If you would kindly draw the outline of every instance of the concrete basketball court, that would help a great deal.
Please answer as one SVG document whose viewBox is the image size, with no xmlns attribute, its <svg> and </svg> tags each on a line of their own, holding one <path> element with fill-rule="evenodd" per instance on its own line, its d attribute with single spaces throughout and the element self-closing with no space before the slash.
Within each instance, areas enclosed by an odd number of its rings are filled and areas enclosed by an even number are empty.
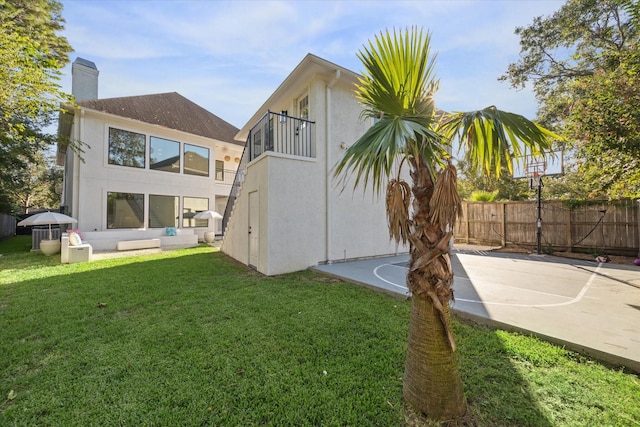
<svg viewBox="0 0 640 427">
<path fill-rule="evenodd" d="M 451 308 L 460 316 L 505 329 L 529 333 L 606 362 L 627 367 L 636 372 L 640 372 L 640 267 L 536 255 L 498 253 L 484 250 L 458 248 L 452 251 L 455 301 Z M 407 271 L 408 255 L 398 256 L 322 265 L 315 269 L 402 297 L 409 297 L 405 279 Z"/>
</svg>

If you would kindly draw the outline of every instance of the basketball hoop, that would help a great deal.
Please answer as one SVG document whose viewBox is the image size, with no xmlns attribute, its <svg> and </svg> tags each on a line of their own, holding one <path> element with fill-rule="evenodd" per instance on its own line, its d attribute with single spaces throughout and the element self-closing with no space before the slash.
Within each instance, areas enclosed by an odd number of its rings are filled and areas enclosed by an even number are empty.
<svg viewBox="0 0 640 427">
<path fill-rule="evenodd" d="M 527 178 L 529 179 L 529 185 L 530 189 L 533 189 L 538 187 L 541 185 L 541 181 L 542 175 L 537 173 L 533 173 L 531 174 L 527 174 Z"/>
<path fill-rule="evenodd" d="M 558 156 L 554 151 L 543 153 L 539 155 L 525 154 L 524 159 L 524 170 L 520 169 L 521 173 L 516 177 L 523 178 L 528 178 L 529 184 L 531 190 L 535 189 L 537 194 L 537 216 L 536 227 L 537 253 L 541 255 L 542 251 L 542 189 L 543 185 L 542 176 L 551 176 L 565 173 L 563 167 L 563 152 L 561 149 Z"/>
<path fill-rule="evenodd" d="M 544 175 L 546 170 L 546 163 L 544 160 L 538 161 L 534 161 L 532 160 L 526 164 L 525 176 L 529 179 L 529 183 L 530 189 L 532 189 L 540 187 L 542 182 L 541 179 Z"/>
</svg>

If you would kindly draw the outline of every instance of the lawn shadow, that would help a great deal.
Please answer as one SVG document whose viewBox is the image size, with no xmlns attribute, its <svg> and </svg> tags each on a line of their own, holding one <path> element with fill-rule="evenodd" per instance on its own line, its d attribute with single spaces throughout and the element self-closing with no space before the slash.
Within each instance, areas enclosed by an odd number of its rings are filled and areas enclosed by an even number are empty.
<svg viewBox="0 0 640 427">
<path fill-rule="evenodd" d="M 456 297 L 476 302 L 472 304 L 467 303 L 464 310 L 456 310 L 456 305 L 462 304 L 454 301 L 452 308 L 455 318 L 459 321 L 454 323 L 454 332 L 458 345 L 458 360 L 462 374 L 465 392 L 473 419 L 480 425 L 503 425 L 549 427 L 553 425 L 536 402 L 528 383 L 516 369 L 503 341 L 496 332 L 499 326 L 491 321 L 488 312 L 464 267 L 454 255 L 451 260 L 455 275 L 454 288 Z"/>
<path fill-rule="evenodd" d="M 508 350 L 495 330 L 483 326 L 473 325 L 469 319 L 491 318 L 488 311 L 469 276 L 456 256 L 451 256 L 454 273 L 454 282 L 453 287 L 457 301 L 452 304 L 455 319 L 462 319 L 458 308 L 465 303 L 466 319 L 454 323 L 461 373 L 469 406 L 470 415 L 449 425 L 476 425 L 551 426 L 552 424 L 545 416 L 529 389 L 527 382 L 514 366 Z M 387 258 L 341 263 L 339 269 L 332 265 L 330 274 L 339 276 L 348 281 L 361 285 L 364 279 L 371 276 L 370 271 L 375 271 L 379 274 L 371 280 L 371 284 L 363 286 L 380 292 L 388 292 L 387 288 L 375 285 L 382 275 L 386 283 L 400 284 L 401 275 L 396 269 L 400 267 L 405 269 L 409 266 L 405 260 L 398 261 L 395 256 Z M 422 419 L 414 425 L 434 425 Z M 392 270 L 382 270 L 386 266 L 394 266 Z M 409 413 L 409 418 L 413 420 L 415 416 Z"/>
</svg>

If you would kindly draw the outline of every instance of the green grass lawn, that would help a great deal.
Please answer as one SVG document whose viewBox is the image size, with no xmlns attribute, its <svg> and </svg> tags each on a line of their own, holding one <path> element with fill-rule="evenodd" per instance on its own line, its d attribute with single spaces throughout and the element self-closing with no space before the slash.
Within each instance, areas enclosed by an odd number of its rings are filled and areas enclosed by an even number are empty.
<svg viewBox="0 0 640 427">
<path fill-rule="evenodd" d="M 308 271 L 274 277 L 263 277 L 207 246 L 148 255 L 61 266 L 58 258 L 30 252 L 21 235 L 0 244 L 0 425 L 222 425 L 433 426 L 404 407 L 401 395 L 409 306 L 408 302 Z M 576 426 L 595 425 L 636 426 L 640 424 L 640 381 L 637 376 L 608 368 L 593 361 L 539 340 L 456 321 L 454 325 L 465 391 L 471 407 L 463 425 L 518 426 Z"/>
</svg>

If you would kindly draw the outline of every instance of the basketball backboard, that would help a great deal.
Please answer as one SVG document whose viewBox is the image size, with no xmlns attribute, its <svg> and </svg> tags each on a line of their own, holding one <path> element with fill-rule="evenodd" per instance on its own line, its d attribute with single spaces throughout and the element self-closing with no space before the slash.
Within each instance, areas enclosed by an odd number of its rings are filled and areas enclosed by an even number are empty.
<svg viewBox="0 0 640 427">
<path fill-rule="evenodd" d="M 544 156 L 534 156 L 525 151 L 525 155 L 514 164 L 514 178 L 530 178 L 533 176 L 558 176 L 564 174 L 564 150 L 552 150 L 544 154 Z"/>
</svg>

